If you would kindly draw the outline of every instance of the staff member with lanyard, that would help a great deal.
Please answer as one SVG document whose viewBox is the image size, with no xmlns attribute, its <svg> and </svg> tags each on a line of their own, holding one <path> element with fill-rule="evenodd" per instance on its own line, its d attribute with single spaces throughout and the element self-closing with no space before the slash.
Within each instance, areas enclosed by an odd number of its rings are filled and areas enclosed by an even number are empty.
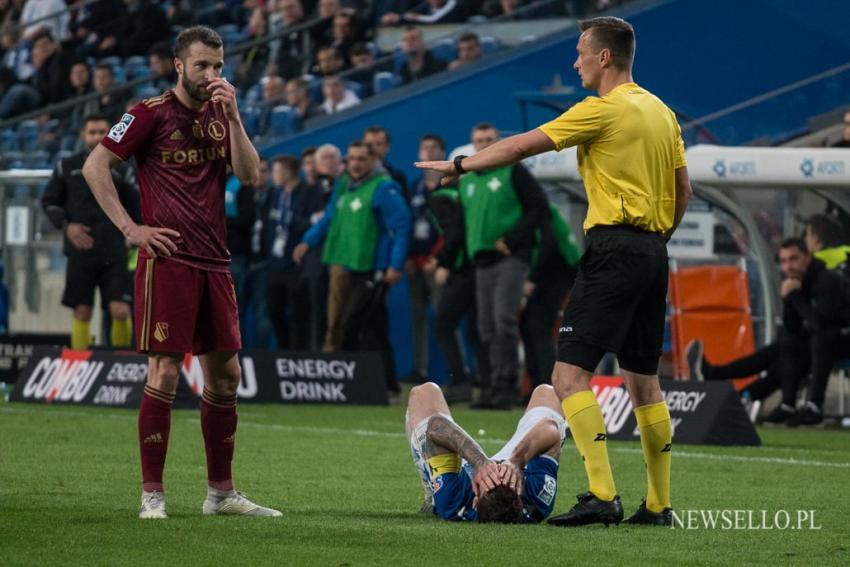
<svg viewBox="0 0 850 567">
<path fill-rule="evenodd" d="M 578 166 L 585 185 L 589 206 L 584 226 L 588 242 L 560 331 L 558 357 L 551 380 L 559 397 L 574 440 L 582 456 L 589 481 L 589 490 L 568 513 L 549 519 L 552 524 L 564 526 L 619 523 L 624 516 L 608 459 L 606 432 L 601 410 L 589 386 L 592 374 L 605 352 L 616 352 L 638 421 L 648 478 L 647 498 L 626 522 L 665 525 L 673 523 L 670 502 L 671 425 L 668 409 L 662 396 L 657 373 L 665 319 L 668 268 L 665 242 L 680 222 L 691 194 L 680 129 L 672 111 L 653 95 L 633 82 L 631 71 L 636 44 L 632 25 L 619 18 L 601 17 L 582 22 L 574 66 L 585 88 L 595 90 L 599 96 L 588 97 L 554 120 L 534 130 L 502 140 L 471 157 L 458 156 L 453 162 L 420 162 L 417 167 L 436 170 L 449 177 L 442 183 L 454 183 L 460 174 L 503 166 L 543 152 L 578 146 Z"/>
</svg>

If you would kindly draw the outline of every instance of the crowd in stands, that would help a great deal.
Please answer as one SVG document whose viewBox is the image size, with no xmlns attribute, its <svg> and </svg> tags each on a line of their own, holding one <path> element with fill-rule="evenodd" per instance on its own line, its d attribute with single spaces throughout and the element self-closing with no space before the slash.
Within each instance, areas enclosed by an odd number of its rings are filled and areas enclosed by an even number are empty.
<svg viewBox="0 0 850 567">
<path fill-rule="evenodd" d="M 247 131 L 259 144 L 302 128 L 308 119 L 349 109 L 370 96 L 448 69 L 455 69 L 499 48 L 498 40 L 467 32 L 427 48 L 420 28 L 431 24 L 477 22 L 489 18 L 537 18 L 583 14 L 621 3 L 607 0 L 425 0 L 159 0 L 0 0 L 0 122 L 28 113 L 30 119 L 1 131 L 0 142 L 5 167 L 48 167 L 57 158 L 81 149 L 78 134 L 81 119 L 94 111 L 116 121 L 127 107 L 173 86 L 175 79 L 170 43 L 183 26 L 201 22 L 218 29 L 226 44 L 225 76 L 237 86 Z M 392 53 L 381 53 L 374 41 L 378 26 L 405 26 L 401 43 Z M 75 106 L 70 104 L 49 114 L 37 115 L 38 109 L 86 96 L 91 97 Z"/>
</svg>

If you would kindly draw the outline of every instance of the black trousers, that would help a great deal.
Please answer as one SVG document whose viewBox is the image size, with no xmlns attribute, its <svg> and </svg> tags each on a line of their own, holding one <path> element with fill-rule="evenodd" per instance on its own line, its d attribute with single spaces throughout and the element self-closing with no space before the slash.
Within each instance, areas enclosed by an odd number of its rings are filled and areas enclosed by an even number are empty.
<svg viewBox="0 0 850 567">
<path fill-rule="evenodd" d="M 464 316 L 468 316 L 469 337 L 473 348 L 480 382 L 485 389 L 490 384 L 490 366 L 488 348 L 480 341 L 477 324 L 475 290 L 475 272 L 473 267 L 469 266 L 460 270 L 453 271 L 441 290 L 435 316 L 434 327 L 435 337 L 448 365 L 451 384 L 461 384 L 467 380 L 466 369 L 457 330 Z"/>
<path fill-rule="evenodd" d="M 389 320 L 386 305 L 386 296 L 389 289 L 385 282 L 375 282 L 372 273 L 359 273 L 351 272 L 350 277 L 350 292 L 349 299 L 342 318 L 342 337 L 341 350 L 357 350 L 376 351 L 381 354 L 385 370 L 386 386 L 389 391 L 399 392 L 400 388 L 396 374 L 394 357 L 389 335 Z"/>
<path fill-rule="evenodd" d="M 279 349 L 305 350 L 310 347 L 310 305 L 307 284 L 300 270 L 270 268 L 267 277 L 267 306 L 272 325 L 275 332 Z"/>
<path fill-rule="evenodd" d="M 747 389 L 754 400 L 764 399 L 777 389 L 782 389 L 782 403 L 793 407 L 796 403 L 797 393 L 802 382 L 811 374 L 812 380 L 808 399 L 815 404 L 822 407 L 830 374 L 836 362 L 840 359 L 850 357 L 850 334 L 834 329 L 812 334 L 807 333 L 791 334 L 780 329 L 779 341 L 763 348 L 750 355 L 721 366 L 707 366 L 704 373 L 707 380 L 722 380 L 749 376 L 766 371 L 766 376 L 751 384 Z"/>
<path fill-rule="evenodd" d="M 556 338 L 553 334 L 553 324 L 560 320 L 559 313 L 563 300 L 574 280 L 574 272 L 560 272 L 549 274 L 538 282 L 536 288 L 526 304 L 520 323 L 520 331 L 525 350 L 526 366 L 533 388 L 539 385 L 550 383 L 556 356 Z"/>
</svg>

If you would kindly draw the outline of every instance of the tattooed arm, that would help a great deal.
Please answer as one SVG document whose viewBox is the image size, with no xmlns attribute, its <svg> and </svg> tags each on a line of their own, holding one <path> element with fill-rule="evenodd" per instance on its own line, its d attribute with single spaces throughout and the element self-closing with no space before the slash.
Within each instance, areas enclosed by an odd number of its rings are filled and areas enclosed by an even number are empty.
<svg viewBox="0 0 850 567">
<path fill-rule="evenodd" d="M 494 488 L 502 483 L 502 474 L 501 467 L 486 456 L 479 444 L 454 422 L 440 415 L 435 415 L 429 421 L 427 431 L 427 437 L 432 447 L 429 451 L 429 457 L 447 453 L 453 453 L 458 454 L 464 459 L 471 464 L 474 470 L 473 481 L 473 490 L 477 496 Z"/>
</svg>

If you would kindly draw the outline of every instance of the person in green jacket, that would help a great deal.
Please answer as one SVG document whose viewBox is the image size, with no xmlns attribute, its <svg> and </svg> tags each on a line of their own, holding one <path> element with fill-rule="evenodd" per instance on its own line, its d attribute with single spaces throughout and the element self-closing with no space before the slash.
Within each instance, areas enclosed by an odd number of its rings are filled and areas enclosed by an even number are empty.
<svg viewBox="0 0 850 567">
<path fill-rule="evenodd" d="M 490 362 L 492 388 L 483 390 L 476 407 L 494 409 L 510 409 L 518 400 L 519 358 L 518 354 L 519 332 L 518 314 L 525 281 L 529 273 L 535 241 L 535 231 L 547 214 L 547 199 L 541 187 L 524 166 L 518 163 L 486 170 L 470 172 L 460 178 L 458 184 L 459 195 L 466 232 L 466 248 L 475 265 L 478 326 L 480 338 L 488 346 Z M 477 153 L 500 139 L 498 130 L 490 123 L 480 123 L 472 129 L 472 143 Z"/>
</svg>

